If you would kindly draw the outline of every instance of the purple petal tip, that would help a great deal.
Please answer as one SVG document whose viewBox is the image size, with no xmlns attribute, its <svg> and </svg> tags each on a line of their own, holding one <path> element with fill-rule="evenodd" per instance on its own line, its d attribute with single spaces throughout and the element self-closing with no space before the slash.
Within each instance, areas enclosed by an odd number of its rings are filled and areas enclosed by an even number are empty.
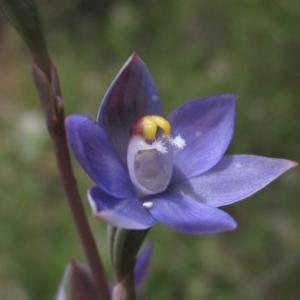
<svg viewBox="0 0 300 300">
<path fill-rule="evenodd" d="M 299 164 L 297 162 L 293 161 L 289 161 L 289 167 L 292 168 L 297 167 Z"/>
<path fill-rule="evenodd" d="M 134 60 L 140 59 L 140 58 L 137 52 L 133 52 L 131 56 L 131 59 Z"/>
</svg>

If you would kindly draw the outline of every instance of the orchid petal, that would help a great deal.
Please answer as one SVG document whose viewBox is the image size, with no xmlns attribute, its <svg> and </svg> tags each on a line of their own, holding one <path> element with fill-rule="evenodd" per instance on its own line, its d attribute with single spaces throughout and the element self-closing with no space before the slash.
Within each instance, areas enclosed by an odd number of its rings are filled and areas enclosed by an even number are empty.
<svg viewBox="0 0 300 300">
<path fill-rule="evenodd" d="M 113 197 L 107 194 L 103 191 L 97 187 L 92 187 L 88 192 L 88 197 L 94 216 L 98 217 L 105 220 L 109 223 L 116 227 L 124 228 L 125 229 L 140 230 L 148 228 L 154 225 L 155 221 L 148 211 L 143 207 L 141 202 L 138 198 L 134 197 L 121 199 Z"/>
<path fill-rule="evenodd" d="M 77 115 L 67 117 L 66 122 L 66 126 L 68 141 L 78 161 L 87 173 L 96 184 L 108 193 L 116 197 L 122 198 L 132 196 L 132 185 L 125 167 L 121 162 L 116 153 L 103 128 L 91 119 L 85 116 Z"/>
<path fill-rule="evenodd" d="M 123 161 L 126 161 L 127 146 L 131 127 L 141 116 L 152 114 L 157 115 L 161 115 L 161 105 L 156 86 L 148 69 L 144 62 L 139 58 L 137 54 L 133 54 L 127 61 L 109 88 L 100 107 L 98 114 L 98 121 L 105 129 L 110 137 L 117 152 Z"/>
<path fill-rule="evenodd" d="M 168 118 L 172 125 L 172 135 L 175 136 L 179 135 L 185 140 L 186 144 L 185 148 L 181 149 L 178 148 L 174 150 L 174 170 L 172 182 L 173 184 L 186 178 L 190 178 L 200 174 L 206 171 L 216 164 L 221 158 L 228 147 L 233 134 L 235 107 L 236 96 L 232 95 L 218 95 L 190 102 L 180 107 L 171 114 Z"/>
<path fill-rule="evenodd" d="M 207 172 L 198 176 L 185 181 L 177 185 L 173 189 L 173 193 L 175 190 L 180 194 L 189 195 L 194 197 L 200 201 L 209 205 L 216 207 L 227 205 L 246 198 L 250 196 L 270 183 L 287 170 L 297 165 L 296 163 L 288 160 L 249 155 L 233 155 L 231 156 L 224 156 L 220 162 Z"/>
<path fill-rule="evenodd" d="M 223 211 L 221 210 L 196 201 L 190 198 L 178 194 L 166 193 L 161 196 L 151 200 L 152 204 L 149 210 L 152 215 L 155 219 L 177 231 L 190 234 L 212 234 L 224 231 L 233 230 L 236 228 L 236 223 L 233 218 Z"/>
</svg>

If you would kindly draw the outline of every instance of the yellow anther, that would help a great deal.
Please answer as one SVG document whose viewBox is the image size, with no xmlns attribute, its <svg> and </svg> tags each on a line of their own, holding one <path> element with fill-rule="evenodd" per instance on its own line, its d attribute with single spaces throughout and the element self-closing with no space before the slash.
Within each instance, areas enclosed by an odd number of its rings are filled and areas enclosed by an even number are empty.
<svg viewBox="0 0 300 300">
<path fill-rule="evenodd" d="M 166 138 L 170 135 L 171 129 L 170 123 L 165 119 L 160 116 L 152 115 L 150 116 L 146 116 L 142 118 L 142 127 L 143 135 L 146 139 L 153 140 L 157 137 L 156 136 L 158 128 L 159 128 L 163 131 L 162 138 Z"/>
<path fill-rule="evenodd" d="M 165 138 L 169 137 L 169 136 L 171 132 L 171 126 L 169 122 L 167 120 L 160 116 L 152 115 L 151 117 L 154 123 L 158 125 L 157 126 L 163 130 L 163 132 L 162 137 Z"/>
<path fill-rule="evenodd" d="M 166 138 L 170 137 L 171 130 L 171 126 L 169 122 L 167 120 L 160 116 L 154 115 L 150 115 L 140 118 L 132 127 L 130 133 L 132 135 L 140 135 L 144 137 L 145 139 L 154 141 L 157 137 L 157 133 L 160 128 L 161 132 L 162 130 L 161 137 Z"/>
</svg>

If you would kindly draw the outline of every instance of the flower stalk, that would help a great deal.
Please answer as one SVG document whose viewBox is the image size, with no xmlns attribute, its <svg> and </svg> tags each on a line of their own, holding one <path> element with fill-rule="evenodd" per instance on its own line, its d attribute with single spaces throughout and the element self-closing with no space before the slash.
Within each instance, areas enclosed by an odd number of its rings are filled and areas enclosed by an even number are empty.
<svg viewBox="0 0 300 300">
<path fill-rule="evenodd" d="M 97 291 L 99 300 L 110 300 L 110 294 L 104 272 L 104 269 L 98 253 L 97 247 L 87 220 L 82 202 L 72 168 L 66 135 L 64 119 L 64 108 L 59 86 L 57 74 L 53 65 L 51 65 L 51 74 L 46 75 L 37 64 L 33 62 L 33 75 L 38 92 L 45 115 L 47 123 L 48 130 L 51 137 L 61 181 L 63 186 L 78 234 L 87 260 L 91 270 Z"/>
<path fill-rule="evenodd" d="M 149 230 L 128 230 L 119 228 L 115 228 L 110 230 L 111 239 L 110 248 L 111 259 L 116 283 L 113 290 L 112 295 L 112 300 L 135 300 L 135 293 L 134 270 L 136 262 L 137 254 L 140 248 L 146 237 Z"/>
<path fill-rule="evenodd" d="M 66 135 L 65 124 L 64 106 L 60 89 L 58 77 L 55 67 L 48 54 L 46 43 L 39 13 L 38 6 L 35 0 L 17 1 L 19 0 L 0 0 L 0 8 L 4 13 L 11 25 L 15 28 L 29 48 L 33 59 L 32 64 L 32 73 L 46 120 L 48 130 L 53 144 L 55 155 L 60 177 L 76 227 L 84 252 L 92 273 L 99 300 L 110 300 L 110 291 L 106 280 L 102 263 L 99 256 L 96 244 L 87 220 L 82 202 L 73 173 Z"/>
</svg>

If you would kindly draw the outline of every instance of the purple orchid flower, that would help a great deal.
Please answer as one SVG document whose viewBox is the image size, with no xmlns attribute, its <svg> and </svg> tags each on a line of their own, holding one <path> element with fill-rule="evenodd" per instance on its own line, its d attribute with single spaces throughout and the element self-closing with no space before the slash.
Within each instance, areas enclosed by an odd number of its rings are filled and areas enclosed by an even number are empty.
<svg viewBox="0 0 300 300">
<path fill-rule="evenodd" d="M 141 230 L 152 226 L 158 221 L 180 232 L 192 234 L 209 234 L 236 229 L 236 223 L 232 217 L 218 208 L 246 198 L 264 187 L 283 173 L 298 164 L 288 160 L 249 155 L 224 155 L 233 136 L 236 95 L 217 95 L 188 102 L 175 110 L 165 120 L 162 116 L 162 111 L 157 89 L 147 67 L 137 54 L 133 54 L 122 68 L 105 95 L 98 113 L 97 122 L 83 115 L 71 115 L 66 120 L 68 141 L 78 161 L 96 185 L 88 190 L 88 198 L 95 216 L 103 219 L 117 227 L 128 229 Z"/>
</svg>

